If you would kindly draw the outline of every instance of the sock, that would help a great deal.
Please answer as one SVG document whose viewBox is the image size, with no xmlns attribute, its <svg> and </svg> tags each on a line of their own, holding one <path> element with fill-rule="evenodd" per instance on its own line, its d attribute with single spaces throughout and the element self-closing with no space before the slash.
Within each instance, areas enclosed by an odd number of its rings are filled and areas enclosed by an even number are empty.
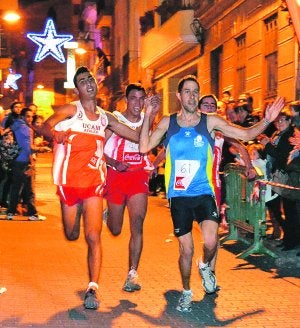
<svg viewBox="0 0 300 328">
<path fill-rule="evenodd" d="M 131 265 L 128 275 L 136 276 L 137 274 L 136 268 L 132 266 Z"/>
<path fill-rule="evenodd" d="M 209 266 L 209 263 L 205 263 L 201 262 L 200 263 L 199 267 L 201 268 L 205 268 Z"/>
<path fill-rule="evenodd" d="M 95 289 L 98 290 L 98 286 L 99 287 L 97 283 L 95 282 L 90 282 L 88 285 L 88 286 L 87 290 L 91 289 Z"/>
</svg>

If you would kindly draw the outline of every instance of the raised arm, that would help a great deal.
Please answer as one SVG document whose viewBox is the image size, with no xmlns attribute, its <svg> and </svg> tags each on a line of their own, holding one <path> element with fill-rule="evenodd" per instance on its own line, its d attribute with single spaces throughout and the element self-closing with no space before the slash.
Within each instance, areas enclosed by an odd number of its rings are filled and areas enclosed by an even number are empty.
<svg viewBox="0 0 300 328">
<path fill-rule="evenodd" d="M 140 135 L 139 147 L 140 153 L 146 153 L 158 145 L 161 141 L 168 128 L 170 118 L 167 116 L 162 117 L 162 118 L 152 133 L 150 134 L 151 121 L 151 117 L 153 117 L 153 112 L 155 109 L 151 102 L 151 98 L 145 100 L 145 114 L 143 123 Z"/>
<path fill-rule="evenodd" d="M 248 128 L 243 128 L 239 126 L 233 124 L 229 122 L 217 115 L 212 114 L 208 116 L 208 128 L 210 131 L 215 130 L 221 131 L 225 136 L 246 141 L 253 140 L 257 135 L 261 134 L 272 121 L 274 121 L 284 106 L 284 97 L 277 97 L 273 103 L 273 104 L 268 106 L 265 112 L 265 117 L 261 121 L 254 125 Z"/>
</svg>

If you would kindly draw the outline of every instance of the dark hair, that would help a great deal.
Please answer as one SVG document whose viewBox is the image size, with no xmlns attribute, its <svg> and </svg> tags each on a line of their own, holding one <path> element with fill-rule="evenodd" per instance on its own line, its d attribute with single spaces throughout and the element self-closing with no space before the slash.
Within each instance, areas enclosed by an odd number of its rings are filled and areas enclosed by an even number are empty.
<svg viewBox="0 0 300 328">
<path fill-rule="evenodd" d="M 181 79 L 180 80 L 178 84 L 177 91 L 179 94 L 182 91 L 184 83 L 187 81 L 193 81 L 197 84 L 199 89 L 200 89 L 200 85 L 196 77 L 197 76 L 191 75 L 187 75 L 185 76 Z"/>
<path fill-rule="evenodd" d="M 129 94 L 132 90 L 143 91 L 146 95 L 146 92 L 143 86 L 139 83 L 131 83 L 127 85 L 125 92 L 126 97 L 127 99 Z"/>
<path fill-rule="evenodd" d="M 75 74 L 73 78 L 73 82 L 76 88 L 78 87 L 77 80 L 78 75 L 79 75 L 86 72 L 90 73 L 90 71 L 86 66 L 82 66 L 77 69 Z"/>
<path fill-rule="evenodd" d="M 294 110 L 296 112 L 300 113 L 300 104 L 296 104 L 298 105 L 291 105 L 291 106 Z"/>
<path fill-rule="evenodd" d="M 45 120 L 43 115 L 35 115 L 33 119 L 33 120 L 32 124 L 34 125 L 38 119 L 41 119 L 44 123 L 44 119 Z"/>
<path fill-rule="evenodd" d="M 244 105 L 239 105 L 235 108 L 235 112 L 237 113 L 242 110 L 244 110 L 248 112 L 249 114 L 249 109 L 247 104 L 242 104 Z"/>
<path fill-rule="evenodd" d="M 22 106 L 22 103 L 18 101 L 13 102 L 10 106 L 10 109 L 13 110 L 14 106 L 18 104 L 21 104 Z"/>
<path fill-rule="evenodd" d="M 277 118 L 281 117 L 285 117 L 286 120 L 291 120 L 292 118 L 292 117 L 291 113 L 289 109 L 285 107 L 286 108 L 283 108 L 281 112 L 278 114 Z"/>
<path fill-rule="evenodd" d="M 32 110 L 30 108 L 26 107 L 22 109 L 20 113 L 20 116 L 25 117 L 26 113 L 28 112 L 32 112 Z"/>
</svg>

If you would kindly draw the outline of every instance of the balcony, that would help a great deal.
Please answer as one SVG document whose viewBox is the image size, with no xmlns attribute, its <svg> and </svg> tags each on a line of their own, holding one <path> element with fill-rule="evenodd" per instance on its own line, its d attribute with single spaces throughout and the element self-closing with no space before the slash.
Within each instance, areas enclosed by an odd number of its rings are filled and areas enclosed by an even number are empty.
<svg viewBox="0 0 300 328">
<path fill-rule="evenodd" d="M 156 27 L 148 31 L 141 39 L 141 64 L 143 68 L 157 69 L 162 63 L 166 63 L 169 60 L 173 59 L 186 52 L 198 44 L 197 40 L 191 31 L 190 24 L 194 17 L 194 10 L 189 9 L 187 10 L 182 10 L 178 11 L 167 20 L 164 24 L 159 27 Z"/>
</svg>

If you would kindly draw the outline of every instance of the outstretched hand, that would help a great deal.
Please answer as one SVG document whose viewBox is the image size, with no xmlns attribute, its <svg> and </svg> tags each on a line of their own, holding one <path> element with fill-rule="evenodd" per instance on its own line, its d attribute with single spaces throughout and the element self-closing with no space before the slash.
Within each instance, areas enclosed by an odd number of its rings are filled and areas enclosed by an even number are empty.
<svg viewBox="0 0 300 328">
<path fill-rule="evenodd" d="M 161 101 L 160 96 L 156 94 L 156 95 L 151 96 L 146 98 L 145 101 L 145 114 L 152 115 L 150 116 L 154 116 L 159 112 Z"/>
<path fill-rule="evenodd" d="M 269 121 L 269 122 L 273 122 L 277 117 L 282 109 L 283 109 L 285 101 L 283 97 L 279 97 L 279 95 L 272 104 L 268 105 L 265 111 L 265 119 Z"/>
</svg>

